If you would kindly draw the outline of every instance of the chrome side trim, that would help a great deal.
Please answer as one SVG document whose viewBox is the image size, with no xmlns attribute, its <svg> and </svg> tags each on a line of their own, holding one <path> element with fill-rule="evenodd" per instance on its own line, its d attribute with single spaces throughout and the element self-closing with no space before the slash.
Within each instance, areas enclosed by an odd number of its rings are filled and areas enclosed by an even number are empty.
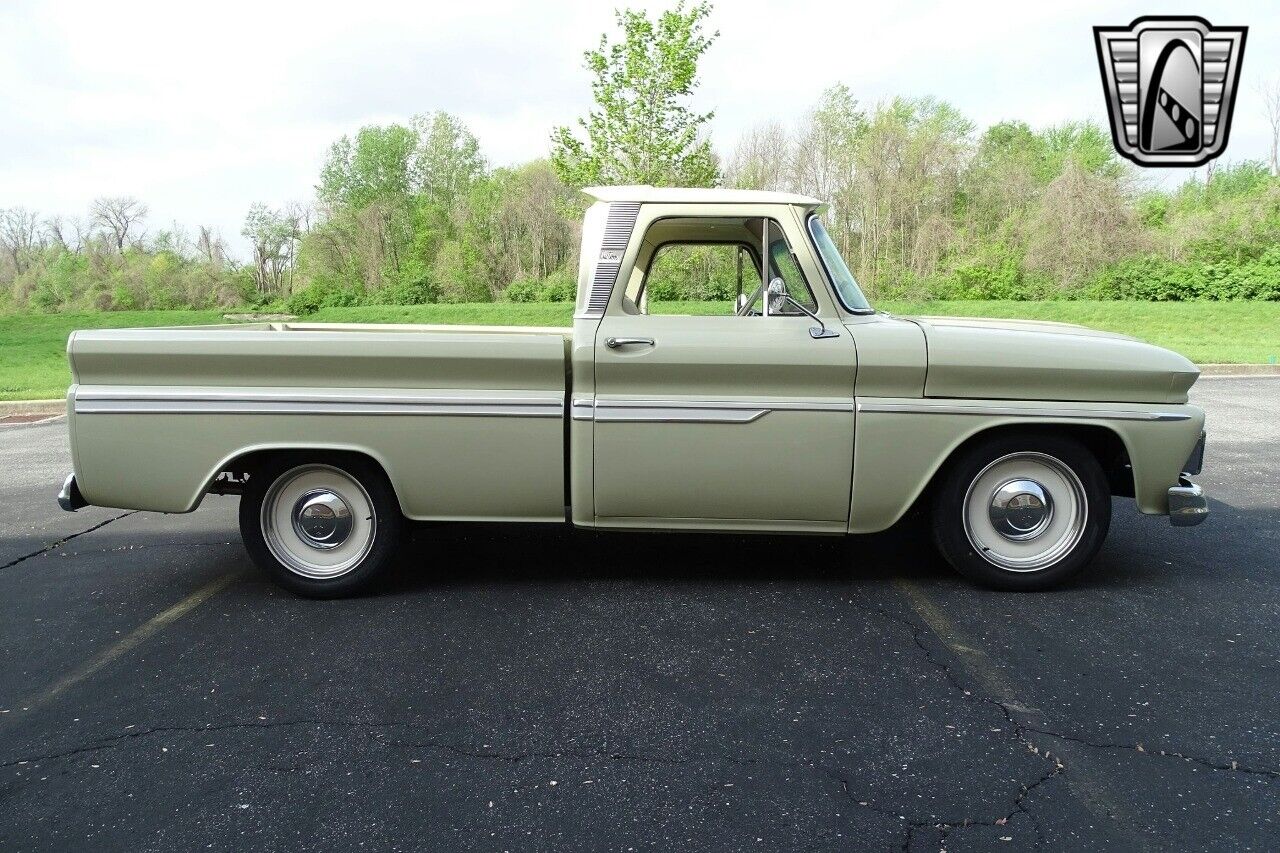
<svg viewBox="0 0 1280 853">
<path fill-rule="evenodd" d="M 594 420 L 599 423 L 616 422 L 701 423 L 713 423 L 730 424 L 749 423 L 759 419 L 769 413 L 769 409 L 724 408 L 709 407 L 696 408 L 691 406 L 671 407 L 645 407 L 629 406 L 616 408 L 598 404 Z"/>
<path fill-rule="evenodd" d="M 764 399 L 721 400 L 657 399 L 635 398 L 637 399 L 604 399 L 595 401 L 597 409 L 604 407 L 617 408 L 681 408 L 704 409 L 745 409 L 749 410 L 762 409 L 769 411 L 776 410 L 852 412 L 853 402 L 776 400 Z"/>
<path fill-rule="evenodd" d="M 751 423 L 774 411 L 798 411 L 852 413 L 853 403 L 812 401 L 730 400 L 719 401 L 646 399 L 600 400 L 594 401 L 579 397 L 572 402 L 572 417 L 576 420 L 594 420 L 598 422 L 714 423 L 731 424 Z"/>
<path fill-rule="evenodd" d="M 310 403 L 371 403 L 391 405 L 415 404 L 469 405 L 560 405 L 564 398 L 543 392 L 461 391 L 453 392 L 425 391 L 421 393 L 399 393 L 377 390 L 366 393 L 358 389 L 189 388 L 122 386 L 78 386 L 74 401 L 187 402 L 260 401 Z"/>
<path fill-rule="evenodd" d="M 152 402 L 105 401 L 77 406 L 76 415 L 113 414 L 199 414 L 204 415 L 227 414 L 344 415 L 379 415 L 500 416 L 558 418 L 563 415 L 562 407 L 529 406 L 429 405 L 392 405 L 345 403 L 245 402 L 230 401 L 224 402 Z"/>
<path fill-rule="evenodd" d="M 1187 414 L 1156 411 L 1092 409 L 1071 409 L 1039 406 L 1029 407 L 990 405 L 972 405 L 926 401 L 869 402 L 858 400 L 857 411 L 861 413 L 896 413 L 919 414 L 1021 416 L 1070 419 L 1103 419 L 1149 421 L 1183 421 L 1192 418 Z"/>
<path fill-rule="evenodd" d="M 261 389 L 219 390 L 108 388 L 86 389 L 81 387 L 74 398 L 75 414 L 276 414 L 299 415 L 419 415 L 559 418 L 564 415 L 562 398 L 514 394 L 504 395 L 492 393 L 445 395 L 428 393 L 419 395 L 382 393 L 354 394 L 348 391 L 297 391 Z"/>
</svg>

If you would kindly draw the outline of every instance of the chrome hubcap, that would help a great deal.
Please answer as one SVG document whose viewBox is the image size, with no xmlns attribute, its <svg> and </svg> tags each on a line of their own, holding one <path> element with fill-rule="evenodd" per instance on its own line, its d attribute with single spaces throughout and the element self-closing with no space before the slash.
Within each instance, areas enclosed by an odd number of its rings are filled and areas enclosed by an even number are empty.
<svg viewBox="0 0 1280 853">
<path fill-rule="evenodd" d="M 295 531 L 304 543 L 316 549 L 325 550 L 333 549 L 344 543 L 350 535 L 353 525 L 350 507 L 339 495 L 332 491 L 323 489 L 316 489 L 303 494 L 295 503 L 292 516 Z"/>
<path fill-rule="evenodd" d="M 264 495 L 260 519 L 264 540 L 272 555 L 288 570 L 307 578 L 325 580 L 340 577 L 360 565 L 372 548 L 377 536 L 377 517 L 370 494 L 356 479 L 337 467 L 320 464 L 305 464 L 286 471 L 275 480 Z"/>
<path fill-rule="evenodd" d="M 1030 479 L 1014 479 L 1001 485 L 992 496 L 989 508 L 989 518 L 996 532 L 1007 539 L 1015 541 L 1025 541 L 1033 539 L 1042 534 L 1048 527 L 1052 519 L 1053 505 L 1052 497 L 1041 483 Z"/>
<path fill-rule="evenodd" d="M 1051 455 L 1032 451 L 1008 454 L 992 461 L 977 474 L 966 492 L 962 514 L 965 535 L 975 551 L 995 566 L 1014 572 L 1034 572 L 1050 567 L 1068 555 L 1080 541 L 1088 522 L 1089 507 L 1083 483 L 1070 467 Z"/>
</svg>

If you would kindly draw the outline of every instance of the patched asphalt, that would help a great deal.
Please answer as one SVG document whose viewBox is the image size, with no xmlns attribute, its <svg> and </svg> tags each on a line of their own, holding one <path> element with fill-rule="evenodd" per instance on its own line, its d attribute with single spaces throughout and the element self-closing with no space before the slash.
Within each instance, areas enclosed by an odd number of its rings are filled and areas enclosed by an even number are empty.
<svg viewBox="0 0 1280 853">
<path fill-rule="evenodd" d="M 1050 594 L 999 594 L 967 586 L 930 552 L 918 525 L 859 539 L 593 533 L 502 526 L 418 528 L 395 571 L 368 597 L 327 603 L 297 599 L 260 578 L 239 543 L 233 497 L 210 497 L 198 512 L 180 517 L 97 509 L 63 514 L 52 498 L 69 467 L 64 423 L 4 427 L 0 440 L 0 847 L 13 850 L 247 848 L 495 850 L 634 849 L 1280 849 L 1280 378 L 1203 379 L 1194 396 L 1210 413 L 1204 485 L 1212 498 L 1212 518 L 1197 529 L 1175 529 L 1118 499 L 1111 534 L 1097 562 L 1080 582 Z"/>
</svg>

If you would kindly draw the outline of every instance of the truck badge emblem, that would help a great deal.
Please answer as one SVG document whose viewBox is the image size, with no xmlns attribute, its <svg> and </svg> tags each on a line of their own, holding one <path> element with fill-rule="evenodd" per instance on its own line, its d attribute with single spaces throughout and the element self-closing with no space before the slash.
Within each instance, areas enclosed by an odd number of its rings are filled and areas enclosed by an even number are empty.
<svg viewBox="0 0 1280 853">
<path fill-rule="evenodd" d="M 1141 166 L 1197 167 L 1220 155 L 1226 148 L 1248 27 L 1214 27 L 1200 17 L 1143 16 L 1127 27 L 1094 27 L 1096 45 L 1114 144 L 1120 155 Z"/>
</svg>

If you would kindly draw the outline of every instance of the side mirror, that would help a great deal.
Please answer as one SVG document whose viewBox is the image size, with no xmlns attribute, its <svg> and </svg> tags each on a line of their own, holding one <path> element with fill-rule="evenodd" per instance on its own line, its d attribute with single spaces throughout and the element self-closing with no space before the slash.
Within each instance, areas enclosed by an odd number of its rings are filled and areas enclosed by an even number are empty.
<svg viewBox="0 0 1280 853">
<path fill-rule="evenodd" d="M 769 284 L 769 294 L 771 310 L 780 313 L 781 306 L 790 305 L 806 316 L 818 323 L 809 329 L 810 336 L 814 339 L 826 339 L 840 336 L 837 331 L 827 328 L 823 322 L 815 313 L 792 297 L 786 290 L 785 283 L 779 278 L 775 278 Z"/>
<path fill-rule="evenodd" d="M 769 301 L 769 313 L 774 314 L 780 314 L 784 313 L 784 309 L 791 300 L 788 293 L 784 280 L 778 276 L 770 280 L 767 288 Z"/>
</svg>

